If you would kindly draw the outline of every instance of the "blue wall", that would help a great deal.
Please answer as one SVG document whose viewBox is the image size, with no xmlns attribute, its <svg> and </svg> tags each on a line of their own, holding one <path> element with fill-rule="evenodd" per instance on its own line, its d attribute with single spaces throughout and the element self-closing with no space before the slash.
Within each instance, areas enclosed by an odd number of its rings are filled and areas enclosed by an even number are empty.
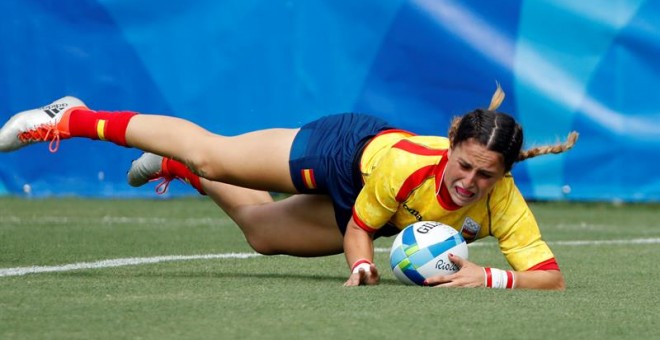
<svg viewBox="0 0 660 340">
<path fill-rule="evenodd" d="M 82 98 L 91 108 L 109 110 L 123 109 L 185 117 L 221 134 L 236 134 L 265 127 L 294 127 L 322 115 L 347 111 L 366 112 L 386 118 L 398 126 L 423 134 L 445 134 L 451 117 L 488 104 L 497 80 L 508 94 L 502 109 L 516 116 L 525 128 L 527 147 L 557 142 L 574 129 L 582 133 L 575 149 L 563 155 L 544 156 L 523 162 L 514 167 L 514 175 L 525 196 L 533 199 L 656 201 L 660 199 L 660 176 L 655 169 L 655 159 L 660 158 L 660 20 L 660 1 L 628 0 L 584 0 L 477 1 L 473 0 L 368 0 L 357 1 L 285 0 L 180 1 L 78 0 L 74 1 L 12 0 L 0 2 L 0 47 L 0 119 L 4 122 L 15 112 L 49 103 L 65 94 Z M 0 154 L 0 193 L 22 195 L 27 184 L 33 196 L 72 195 L 99 197 L 153 196 L 153 187 L 136 189 L 125 184 L 125 171 L 139 152 L 98 142 L 71 140 L 62 144 L 57 154 L 50 154 L 45 145 L 31 146 L 14 153 Z M 195 194 L 190 188 L 175 185 L 171 194 Z"/>
</svg>

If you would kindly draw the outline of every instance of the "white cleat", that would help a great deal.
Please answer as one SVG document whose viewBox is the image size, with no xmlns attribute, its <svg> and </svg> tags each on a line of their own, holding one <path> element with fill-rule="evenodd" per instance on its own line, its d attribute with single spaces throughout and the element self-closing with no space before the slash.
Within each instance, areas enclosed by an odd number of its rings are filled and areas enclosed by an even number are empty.
<svg viewBox="0 0 660 340">
<path fill-rule="evenodd" d="M 128 184 L 134 187 L 139 187 L 151 181 L 157 180 L 164 177 L 162 167 L 163 157 L 152 153 L 143 153 L 139 158 L 133 161 L 127 175 Z"/>
<path fill-rule="evenodd" d="M 20 112 L 11 117 L 0 130 L 0 152 L 6 152 L 13 151 L 25 146 L 38 142 L 50 142 L 49 146 L 49 150 L 53 152 L 57 151 L 60 139 L 66 139 L 71 137 L 69 132 L 68 119 L 70 112 L 75 108 L 86 108 L 85 103 L 74 97 L 68 96 L 60 99 L 48 105 L 35 109 Z"/>
<path fill-rule="evenodd" d="M 149 182 L 153 181 L 162 180 L 156 187 L 156 193 L 160 195 L 165 193 L 168 189 L 170 182 L 177 178 L 170 174 L 165 166 L 166 162 L 164 157 L 150 153 L 143 153 L 139 158 L 133 161 L 127 175 L 128 184 L 134 187 L 139 187 Z"/>
</svg>

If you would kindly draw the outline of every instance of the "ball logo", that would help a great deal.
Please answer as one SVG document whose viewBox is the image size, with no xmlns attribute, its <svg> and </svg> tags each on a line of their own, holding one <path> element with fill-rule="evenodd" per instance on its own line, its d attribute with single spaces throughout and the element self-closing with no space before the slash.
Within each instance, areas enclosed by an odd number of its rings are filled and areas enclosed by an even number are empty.
<svg viewBox="0 0 660 340">
<path fill-rule="evenodd" d="M 425 234 L 429 232 L 433 229 L 439 225 L 440 224 L 432 223 L 422 223 L 416 230 L 418 233 Z"/>
<path fill-rule="evenodd" d="M 455 272 L 459 270 L 460 269 L 457 265 L 450 261 L 445 261 L 444 259 L 440 259 L 435 263 L 435 268 L 440 270 L 447 271 Z"/>
</svg>

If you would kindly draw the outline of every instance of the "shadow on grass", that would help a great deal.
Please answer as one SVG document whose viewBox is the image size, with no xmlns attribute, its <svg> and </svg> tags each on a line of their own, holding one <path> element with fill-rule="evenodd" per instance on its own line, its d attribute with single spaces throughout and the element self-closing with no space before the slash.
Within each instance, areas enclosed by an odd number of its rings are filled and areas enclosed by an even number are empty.
<svg viewBox="0 0 660 340">
<path fill-rule="evenodd" d="M 336 282 L 341 284 L 347 280 L 348 276 L 307 274 L 295 273 L 257 273 L 235 272 L 213 271 L 194 270 L 174 271 L 167 272 L 157 271 L 146 271 L 142 270 L 133 272 L 124 270 L 120 273 L 106 270 L 92 270 L 76 271 L 53 274 L 56 275 L 69 277 L 88 278 L 92 279 L 101 277 L 104 278 L 112 277 L 119 278 L 151 278 L 166 279 L 170 278 L 175 279 L 187 278 L 191 279 L 210 278 L 225 279 L 229 278 L 240 279 L 256 279 L 279 280 L 296 280 L 326 282 Z M 403 284 L 393 279 L 385 278 L 381 278 L 380 285 L 394 285 L 401 286 Z"/>
</svg>

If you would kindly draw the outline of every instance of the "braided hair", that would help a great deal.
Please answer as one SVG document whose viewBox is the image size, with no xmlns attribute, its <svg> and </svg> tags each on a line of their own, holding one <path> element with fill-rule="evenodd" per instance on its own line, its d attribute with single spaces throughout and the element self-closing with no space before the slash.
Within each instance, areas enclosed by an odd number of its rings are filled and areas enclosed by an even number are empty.
<svg viewBox="0 0 660 340">
<path fill-rule="evenodd" d="M 523 131 L 521 126 L 508 114 L 496 111 L 504 99 L 505 94 L 498 82 L 496 91 L 493 95 L 488 109 L 476 109 L 461 117 L 455 117 L 452 121 L 448 135 L 452 147 L 456 146 L 469 139 L 473 139 L 483 145 L 489 150 L 500 153 L 503 157 L 505 172 L 509 172 L 515 162 L 550 153 L 559 154 L 572 148 L 577 140 L 579 133 L 572 131 L 565 142 L 554 145 L 536 147 L 526 150 L 522 150 L 523 140 Z"/>
</svg>

